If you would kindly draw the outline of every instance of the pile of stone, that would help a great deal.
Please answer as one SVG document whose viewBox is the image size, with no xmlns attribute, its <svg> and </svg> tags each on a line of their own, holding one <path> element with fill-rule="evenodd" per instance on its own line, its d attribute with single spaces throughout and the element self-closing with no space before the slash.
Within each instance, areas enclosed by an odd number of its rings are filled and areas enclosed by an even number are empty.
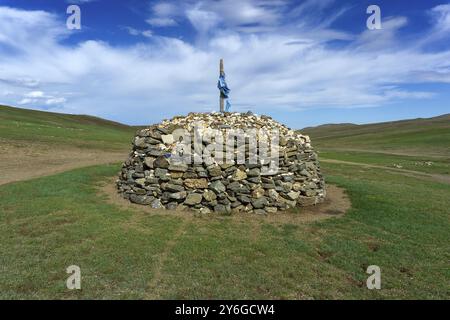
<svg viewBox="0 0 450 320">
<path fill-rule="evenodd" d="M 266 116 L 261 116 L 249 113 L 191 113 L 184 117 L 178 116 L 174 118 L 138 131 L 133 141 L 133 150 L 123 165 L 117 183 L 119 194 L 134 203 L 172 210 L 181 210 L 188 209 L 203 213 L 229 214 L 235 212 L 244 212 L 260 214 L 274 213 L 298 206 L 314 205 L 323 201 L 325 197 L 325 186 L 316 154 L 311 145 L 310 138 L 294 131 Z M 266 163 L 262 160 L 256 163 L 248 161 L 239 164 L 236 156 L 233 161 L 223 162 L 194 162 L 174 160 L 181 140 L 174 133 L 178 129 L 183 129 L 189 132 L 202 132 L 211 129 L 217 129 L 226 134 L 227 130 L 234 129 L 246 130 L 251 129 L 278 130 L 279 136 L 277 147 L 278 166 L 275 172 L 264 170 Z M 245 155 L 248 155 L 251 143 L 245 140 Z M 192 154 L 196 152 L 192 147 Z"/>
</svg>

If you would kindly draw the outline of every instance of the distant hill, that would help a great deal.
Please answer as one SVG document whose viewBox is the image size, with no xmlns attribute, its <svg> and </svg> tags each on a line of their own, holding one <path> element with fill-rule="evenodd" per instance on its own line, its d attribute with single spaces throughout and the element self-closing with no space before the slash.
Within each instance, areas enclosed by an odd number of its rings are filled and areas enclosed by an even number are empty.
<svg viewBox="0 0 450 320">
<path fill-rule="evenodd" d="M 49 143 L 54 145 L 61 144 L 80 147 L 107 149 L 122 149 L 129 146 L 132 137 L 136 130 L 135 127 L 130 126 L 96 117 L 85 115 L 73 115 L 48 112 L 24 109 L 0 105 L 0 140 L 4 140 L 20 142 L 36 142 Z"/>
<path fill-rule="evenodd" d="M 446 114 L 441 116 L 430 118 L 422 118 L 407 120 L 360 125 L 348 123 L 340 124 L 328 124 L 315 127 L 310 127 L 299 130 L 304 134 L 310 135 L 314 145 L 320 149 L 345 149 L 350 150 L 387 151 L 404 152 L 414 154 L 446 155 L 450 156 L 450 114 Z"/>
</svg>

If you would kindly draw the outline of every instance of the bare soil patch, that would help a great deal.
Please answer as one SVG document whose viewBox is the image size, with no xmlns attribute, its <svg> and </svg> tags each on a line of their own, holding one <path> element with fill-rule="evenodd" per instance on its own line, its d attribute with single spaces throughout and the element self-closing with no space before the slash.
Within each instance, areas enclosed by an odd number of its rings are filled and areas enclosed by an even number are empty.
<svg viewBox="0 0 450 320">
<path fill-rule="evenodd" d="M 169 210 L 153 209 L 149 206 L 135 204 L 121 197 L 117 190 L 113 178 L 102 182 L 98 190 L 99 194 L 104 197 L 110 204 L 142 214 L 151 214 L 177 216 L 188 219 L 200 219 L 204 218 L 211 219 L 231 219 L 237 222 L 248 220 L 257 221 L 263 221 L 273 223 L 301 223 L 312 222 L 330 218 L 343 216 L 351 207 L 351 202 L 344 189 L 330 184 L 327 185 L 327 196 L 324 202 L 314 206 L 298 208 L 294 210 L 290 210 L 273 214 L 260 215 L 245 213 L 232 214 L 231 216 L 222 216 L 214 214 L 199 214 L 194 212 L 188 211 Z"/>
<path fill-rule="evenodd" d="M 63 146 L 40 143 L 26 143 L 12 142 L 5 140 L 0 140 L 0 185 L 59 173 L 73 169 L 93 165 L 120 162 L 126 158 L 126 152 L 116 152 Z"/>
</svg>

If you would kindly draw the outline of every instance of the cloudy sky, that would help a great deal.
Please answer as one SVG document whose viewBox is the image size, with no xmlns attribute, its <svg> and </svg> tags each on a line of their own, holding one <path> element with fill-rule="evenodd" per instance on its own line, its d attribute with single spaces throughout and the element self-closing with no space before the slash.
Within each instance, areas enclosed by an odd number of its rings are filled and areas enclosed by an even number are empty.
<svg viewBox="0 0 450 320">
<path fill-rule="evenodd" d="M 218 61 L 223 56 L 231 95 L 232 111 L 252 111 L 259 114 L 268 114 L 294 128 L 333 122 L 349 122 L 362 123 L 438 115 L 450 112 L 450 2 L 443 0 L 384 0 L 370 1 L 306 0 L 302 1 L 272 0 L 117 1 L 103 0 L 0 0 L 0 104 L 59 112 L 95 115 L 129 124 L 145 124 L 157 122 L 164 118 L 193 111 L 212 111 L 218 109 Z M 70 30 L 66 27 L 67 7 L 75 3 L 81 8 L 81 30 Z M 381 10 L 381 30 L 369 30 L 366 25 L 367 6 L 377 4 Z"/>
</svg>

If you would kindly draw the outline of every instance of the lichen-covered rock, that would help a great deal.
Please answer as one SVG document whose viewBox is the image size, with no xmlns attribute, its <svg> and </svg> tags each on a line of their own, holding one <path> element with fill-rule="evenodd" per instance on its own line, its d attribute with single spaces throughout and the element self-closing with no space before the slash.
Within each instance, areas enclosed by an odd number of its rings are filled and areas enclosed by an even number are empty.
<svg viewBox="0 0 450 320">
<path fill-rule="evenodd" d="M 172 210 L 190 209 L 200 213 L 230 214 L 236 212 L 252 212 L 258 214 L 274 214 L 293 207 L 314 205 L 323 201 L 326 195 L 324 180 L 321 173 L 318 158 L 312 147 L 309 137 L 294 131 L 266 116 L 260 116 L 250 113 L 191 113 L 185 117 L 179 116 L 174 118 L 138 131 L 133 141 L 133 150 L 123 165 L 117 181 L 118 191 L 129 201 L 154 208 L 164 208 Z M 194 141 L 196 136 L 208 137 L 208 133 L 212 128 L 221 133 L 224 139 L 219 143 L 223 145 L 223 151 L 230 146 L 235 148 L 230 158 L 226 154 L 221 161 L 217 161 L 220 157 L 212 146 L 217 145 L 217 137 L 202 140 L 199 146 L 208 153 L 199 153 L 195 145 L 191 148 L 193 154 L 186 154 L 186 150 L 179 146 L 184 137 L 180 137 L 180 130 L 187 132 L 190 140 Z M 247 134 L 256 130 L 275 130 L 278 134 L 278 144 L 275 144 L 263 134 L 259 133 L 254 136 Z M 270 152 L 276 151 L 274 158 L 262 158 L 263 148 L 268 146 L 273 147 Z M 244 132 L 243 140 L 232 140 L 231 144 L 226 140 L 237 131 Z M 251 161 L 251 153 L 257 154 L 257 161 Z M 239 154 L 245 155 L 244 162 L 240 162 Z M 275 171 L 271 166 L 275 159 L 277 164 Z M 205 156 L 210 154 L 210 160 Z M 188 156 L 191 161 L 185 161 Z"/>
</svg>

